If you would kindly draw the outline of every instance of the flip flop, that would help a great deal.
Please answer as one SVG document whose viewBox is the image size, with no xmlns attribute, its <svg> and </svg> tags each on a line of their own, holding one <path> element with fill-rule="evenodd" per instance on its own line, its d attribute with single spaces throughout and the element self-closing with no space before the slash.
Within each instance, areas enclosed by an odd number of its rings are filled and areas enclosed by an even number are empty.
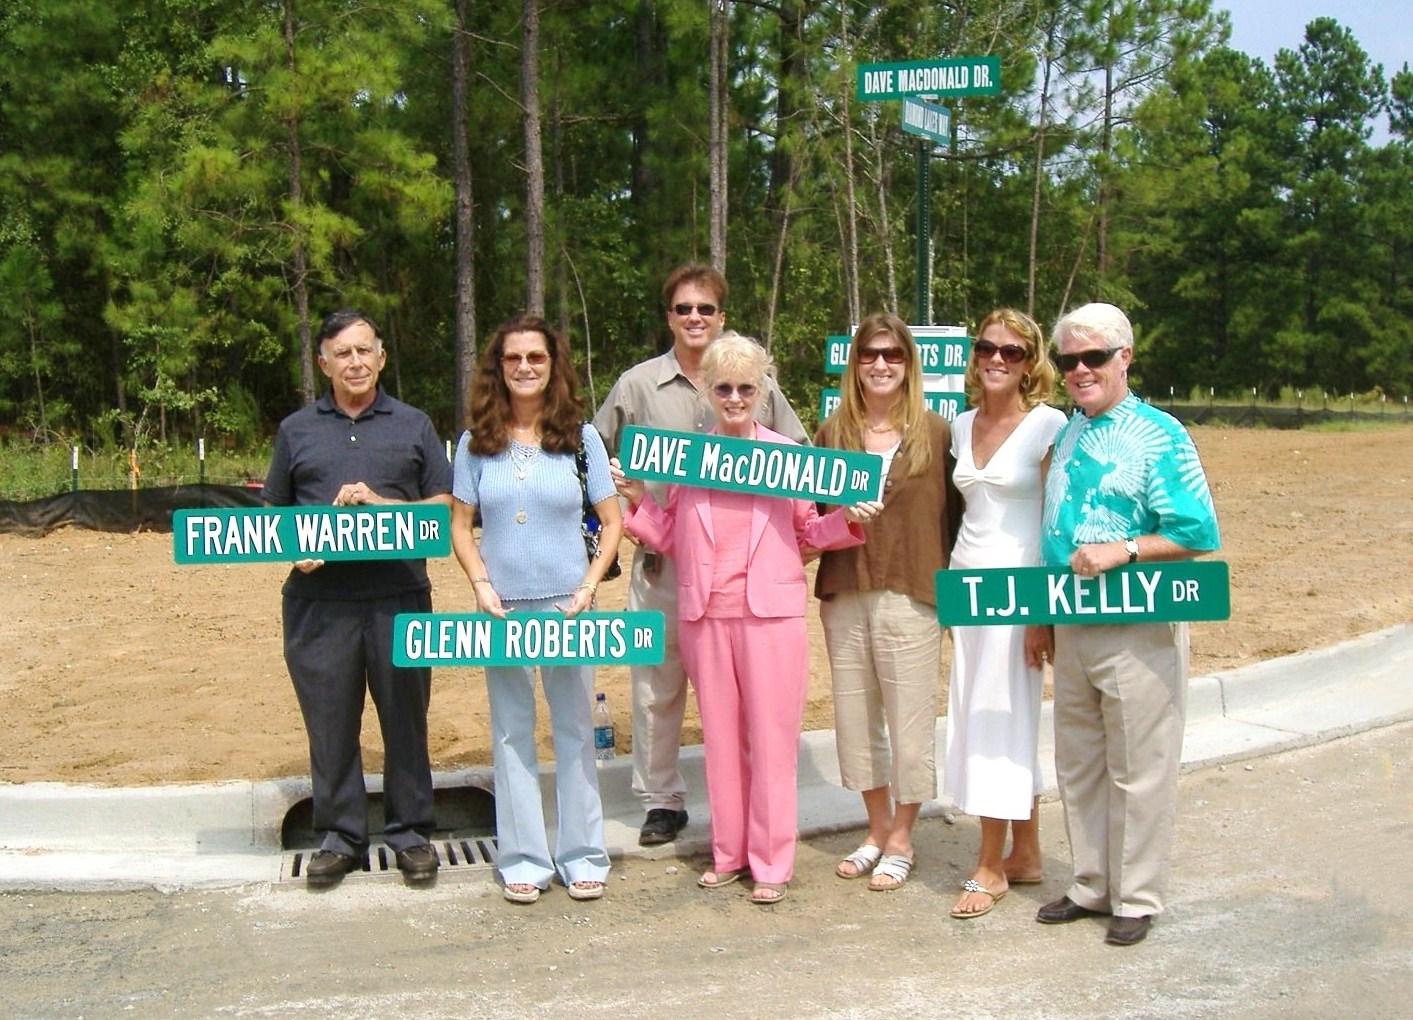
<svg viewBox="0 0 1413 1020">
<path fill-rule="evenodd" d="M 566 888 L 571 899 L 582 901 L 601 899 L 604 894 L 604 883 L 590 880 L 582 880 L 570 883 Z"/>
<path fill-rule="evenodd" d="M 993 892 L 975 880 L 970 878 L 962 883 L 962 888 L 965 893 L 986 895 L 991 901 L 980 911 L 960 911 L 957 906 L 953 907 L 950 913 L 953 918 L 966 920 L 980 917 L 990 912 L 998 901 L 1005 897 L 1007 890 L 1002 890 L 999 894 Z"/>
<path fill-rule="evenodd" d="M 872 891 L 894 891 L 901 888 L 908 880 L 914 864 L 914 857 L 897 854 L 891 854 L 882 856 L 867 887 Z M 878 883 L 880 878 L 890 880 L 887 884 Z"/>
<path fill-rule="evenodd" d="M 876 866 L 882 856 L 881 848 L 872 844 L 862 844 L 840 861 L 835 870 L 836 876 L 842 879 L 850 880 L 859 878 L 870 873 Z M 852 875 L 841 870 L 845 864 L 851 865 L 854 870 Z"/>
<path fill-rule="evenodd" d="M 1038 885 L 1043 884 L 1044 880 L 1043 875 L 1037 875 L 1028 877 L 1015 877 L 1007 876 L 1009 885 Z"/>
<path fill-rule="evenodd" d="M 758 905 L 775 905 L 785 898 L 787 888 L 786 884 L 763 883 L 759 882 L 755 884 L 749 901 Z"/>
<path fill-rule="evenodd" d="M 732 884 L 742 877 L 744 873 L 744 868 L 732 871 L 721 871 L 709 870 L 702 873 L 697 880 L 699 887 L 707 889 L 717 889 Z"/>
</svg>

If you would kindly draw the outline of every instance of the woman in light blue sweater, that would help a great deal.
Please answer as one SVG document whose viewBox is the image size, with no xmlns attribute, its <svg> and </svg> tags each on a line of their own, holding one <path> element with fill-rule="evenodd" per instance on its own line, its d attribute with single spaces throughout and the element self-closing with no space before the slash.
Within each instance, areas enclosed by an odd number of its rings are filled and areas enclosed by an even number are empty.
<svg viewBox="0 0 1413 1020">
<path fill-rule="evenodd" d="M 502 325 L 482 352 L 471 396 L 471 428 L 460 439 L 454 461 L 453 550 L 471 582 L 479 610 L 502 618 L 509 612 L 559 611 L 570 617 L 591 608 L 598 583 L 613 560 L 622 531 L 621 515 L 602 440 L 583 417 L 567 342 L 542 318 L 524 315 Z M 551 719 L 556 762 L 557 836 L 553 856 L 549 850 L 541 800 L 534 738 L 535 699 L 533 666 L 486 667 L 491 717 L 499 870 L 508 901 L 534 903 L 557 873 L 572 899 L 601 898 L 609 869 L 590 722 L 593 667 L 544 665 L 540 670 Z M 581 530 L 583 495 L 575 458 L 583 451 L 588 495 L 602 523 L 599 555 L 589 560 Z M 472 532 L 477 507 L 481 516 L 480 542 Z"/>
</svg>

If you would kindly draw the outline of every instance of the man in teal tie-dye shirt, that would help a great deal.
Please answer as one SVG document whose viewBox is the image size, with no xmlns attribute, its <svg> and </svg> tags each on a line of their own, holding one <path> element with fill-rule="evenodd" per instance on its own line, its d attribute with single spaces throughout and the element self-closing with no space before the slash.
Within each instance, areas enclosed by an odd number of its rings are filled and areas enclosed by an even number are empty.
<svg viewBox="0 0 1413 1020">
<path fill-rule="evenodd" d="M 1056 765 L 1074 860 L 1074 882 L 1065 896 L 1039 909 L 1041 923 L 1063 923 L 1096 914 L 1112 915 L 1105 941 L 1129 946 L 1145 939 L 1153 917 L 1161 912 L 1174 823 L 1187 679 L 1187 630 L 1184 624 L 1057 626 L 1054 637 L 1054 702 Z M 1186 559 L 1218 548 L 1220 540 L 1209 488 L 1192 440 L 1180 422 L 1131 394 L 1126 375 L 1133 356 L 1132 326 L 1121 310 L 1109 304 L 1088 304 L 1064 316 L 1053 329 L 1058 364 L 1077 412 L 1055 440 L 1046 484 L 1042 544 L 1044 562 L 1090 577 L 1126 563 Z"/>
</svg>

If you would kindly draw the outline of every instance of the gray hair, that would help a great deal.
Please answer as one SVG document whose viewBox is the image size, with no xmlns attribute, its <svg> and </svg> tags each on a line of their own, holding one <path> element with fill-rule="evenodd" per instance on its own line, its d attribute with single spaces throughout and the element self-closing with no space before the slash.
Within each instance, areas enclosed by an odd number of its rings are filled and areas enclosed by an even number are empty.
<svg viewBox="0 0 1413 1020">
<path fill-rule="evenodd" d="M 721 380 L 724 376 L 738 373 L 762 384 L 767 376 L 774 374 L 774 363 L 769 353 L 755 339 L 732 332 L 722 334 L 708 346 L 702 358 L 701 366 L 704 378 L 710 384 Z"/>
<path fill-rule="evenodd" d="M 1059 319 L 1054 325 L 1051 336 L 1052 341 L 1057 347 L 1070 338 L 1097 340 L 1106 347 L 1133 347 L 1133 332 L 1131 324 L 1124 312 L 1114 305 L 1105 303 L 1090 303 L 1073 310 Z"/>
</svg>

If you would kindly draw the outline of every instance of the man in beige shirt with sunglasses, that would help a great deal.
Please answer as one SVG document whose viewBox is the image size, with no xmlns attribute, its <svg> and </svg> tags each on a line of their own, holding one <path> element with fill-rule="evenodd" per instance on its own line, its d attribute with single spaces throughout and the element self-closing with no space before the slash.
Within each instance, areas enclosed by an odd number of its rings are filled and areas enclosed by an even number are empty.
<svg viewBox="0 0 1413 1020">
<path fill-rule="evenodd" d="M 681 431 L 706 432 L 715 419 L 702 394 L 701 358 L 725 326 L 726 281 L 718 271 L 706 265 L 688 264 L 674 269 L 661 291 L 674 344 L 668 351 L 631 367 L 620 376 L 593 420 L 611 455 L 616 457 L 623 428 L 630 425 Z M 676 572 L 670 560 L 640 547 L 634 555 L 627 608 L 631 611 L 658 610 L 665 618 L 664 662 L 659 666 L 631 666 L 633 788 L 648 811 L 638 839 L 644 847 L 672 842 L 688 820 L 685 808 L 686 785 L 678 766 L 682 724 L 687 698 L 687 677 L 678 654 Z M 755 415 L 763 425 L 800 442 L 809 441 L 803 427 L 774 380 L 769 378 Z M 665 502 L 664 485 L 648 482 L 648 488 L 659 502 Z"/>
</svg>

